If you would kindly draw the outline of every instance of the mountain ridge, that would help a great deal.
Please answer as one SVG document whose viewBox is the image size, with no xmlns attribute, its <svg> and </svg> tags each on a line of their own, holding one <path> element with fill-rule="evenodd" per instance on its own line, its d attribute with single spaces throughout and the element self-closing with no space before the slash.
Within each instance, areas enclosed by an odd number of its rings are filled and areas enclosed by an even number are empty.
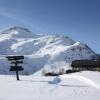
<svg viewBox="0 0 100 100">
<path fill-rule="evenodd" d="M 46 72 L 51 71 L 58 73 L 60 69 L 62 69 L 66 70 L 69 68 L 69 64 L 74 60 L 94 59 L 98 59 L 98 55 L 86 45 L 82 43 L 78 42 L 77 42 L 73 40 L 69 37 L 65 36 L 48 35 L 40 34 L 35 34 L 30 31 L 26 28 L 15 26 L 17 27 L 12 27 L 8 29 L 3 31 L 0 35 L 0 55 L 27 55 L 25 59 L 24 64 L 25 70 L 21 73 L 24 74 L 33 74 L 33 73 L 42 69 L 44 70 L 44 68 Z M 3 61 L 4 62 L 0 62 L 1 67 L 2 66 L 1 70 L 2 68 L 4 71 L 4 73 L 11 73 L 7 70 L 10 68 L 6 69 L 3 69 L 7 67 L 7 62 Z M 1 71 L 0 73 L 2 73 Z"/>
</svg>

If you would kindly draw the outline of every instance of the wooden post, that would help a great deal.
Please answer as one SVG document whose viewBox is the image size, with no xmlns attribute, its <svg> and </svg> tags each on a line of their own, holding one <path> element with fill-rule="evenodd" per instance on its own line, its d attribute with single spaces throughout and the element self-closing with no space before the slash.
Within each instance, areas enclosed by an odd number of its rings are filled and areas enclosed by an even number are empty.
<svg viewBox="0 0 100 100">
<path fill-rule="evenodd" d="M 18 70 L 16 70 L 16 77 L 18 81 L 19 79 L 19 77 Z"/>
<path fill-rule="evenodd" d="M 18 70 L 18 66 L 17 62 L 15 62 L 16 72 L 16 77 L 18 81 L 19 79 L 19 75 Z"/>
</svg>

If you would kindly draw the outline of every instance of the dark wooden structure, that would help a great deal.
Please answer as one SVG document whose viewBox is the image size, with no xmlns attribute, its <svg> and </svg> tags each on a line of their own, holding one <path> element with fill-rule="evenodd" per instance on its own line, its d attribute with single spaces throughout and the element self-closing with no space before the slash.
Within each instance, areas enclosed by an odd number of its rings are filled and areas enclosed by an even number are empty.
<svg viewBox="0 0 100 100">
<path fill-rule="evenodd" d="M 9 60 L 7 61 L 11 61 L 11 64 L 9 72 L 10 71 L 16 71 L 16 77 L 18 81 L 19 79 L 19 75 L 18 71 L 23 71 L 25 69 L 23 69 L 21 64 L 23 64 L 23 61 L 22 61 L 24 58 L 24 56 L 9 56 L 5 57 Z"/>
<path fill-rule="evenodd" d="M 71 62 L 73 63 L 71 64 L 73 72 L 74 71 L 81 71 L 85 70 L 96 71 L 100 71 L 100 60 L 76 60 Z"/>
<path fill-rule="evenodd" d="M 45 73 L 45 76 L 59 76 L 59 74 L 54 73 L 50 72 L 49 73 Z"/>
</svg>

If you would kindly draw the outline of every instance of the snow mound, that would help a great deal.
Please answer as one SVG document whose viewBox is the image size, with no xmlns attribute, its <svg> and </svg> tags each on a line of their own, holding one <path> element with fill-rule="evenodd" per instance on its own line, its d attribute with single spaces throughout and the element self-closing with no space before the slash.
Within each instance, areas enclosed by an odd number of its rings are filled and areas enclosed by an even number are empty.
<svg viewBox="0 0 100 100">
<path fill-rule="evenodd" d="M 52 84 L 57 84 L 61 82 L 61 80 L 59 76 L 57 76 L 51 81 L 47 83 Z"/>
</svg>

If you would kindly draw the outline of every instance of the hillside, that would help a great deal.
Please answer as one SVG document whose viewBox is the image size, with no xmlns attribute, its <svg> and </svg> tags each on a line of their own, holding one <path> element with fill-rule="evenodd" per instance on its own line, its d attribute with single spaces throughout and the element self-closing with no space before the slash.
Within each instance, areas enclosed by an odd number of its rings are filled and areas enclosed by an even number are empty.
<svg viewBox="0 0 100 100">
<path fill-rule="evenodd" d="M 66 70 L 70 68 L 70 64 L 73 60 L 86 59 L 97 59 L 98 57 L 96 53 L 91 50 L 88 46 L 82 43 L 74 41 L 70 37 L 64 36 L 49 35 L 39 34 L 35 34 L 30 31 L 26 28 L 16 26 L 12 27 L 11 27 L 5 30 L 0 33 L 0 54 L 2 58 L 2 56 L 11 55 L 25 55 L 24 66 L 23 64 L 24 70 L 21 74 L 32 74 L 42 69 L 43 69 L 47 72 L 53 72 L 57 73 L 61 70 L 63 69 Z M 9 72 L 9 61 L 8 63 L 6 59 L 2 59 L 1 57 L 0 64 L 0 74 L 11 74 L 11 72 Z"/>
</svg>

